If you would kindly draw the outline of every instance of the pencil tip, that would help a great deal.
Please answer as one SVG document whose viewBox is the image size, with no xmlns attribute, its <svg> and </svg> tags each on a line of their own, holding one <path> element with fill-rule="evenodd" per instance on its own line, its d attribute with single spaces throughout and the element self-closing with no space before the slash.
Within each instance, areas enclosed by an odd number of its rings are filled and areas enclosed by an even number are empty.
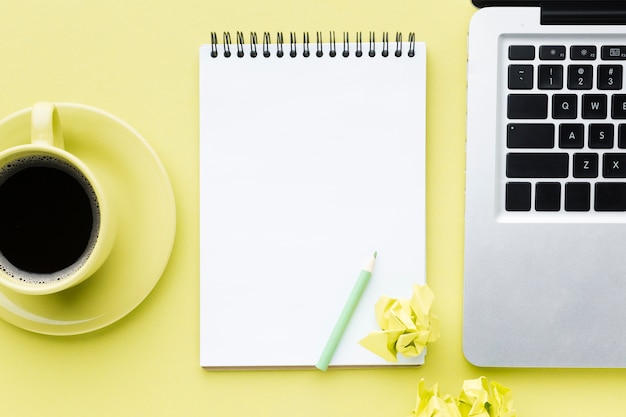
<svg viewBox="0 0 626 417">
<path fill-rule="evenodd" d="M 378 257 L 377 256 L 377 251 L 375 251 L 373 255 L 374 258 Z"/>
</svg>

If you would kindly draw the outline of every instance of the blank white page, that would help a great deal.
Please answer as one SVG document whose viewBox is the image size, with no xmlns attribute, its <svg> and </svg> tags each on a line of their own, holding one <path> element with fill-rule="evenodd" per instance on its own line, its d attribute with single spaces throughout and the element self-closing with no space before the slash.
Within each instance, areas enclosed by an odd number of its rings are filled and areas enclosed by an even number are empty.
<svg viewBox="0 0 626 417">
<path fill-rule="evenodd" d="M 329 57 L 329 44 L 323 44 L 324 56 L 312 56 L 282 57 L 249 57 L 224 56 L 212 57 L 210 44 L 200 48 L 200 196 L 201 366 L 212 368 L 314 367 L 363 265 L 376 250 L 378 255 L 373 275 L 332 360 L 331 366 L 391 365 L 358 344 L 369 332 L 378 330 L 373 305 L 382 296 L 410 298 L 413 284 L 425 282 L 425 45 L 415 43 L 415 57 L 408 57 L 409 43 L 402 44 L 402 57 L 392 56 L 397 44 L 390 44 L 390 57 L 381 56 L 382 44 L 376 44 L 376 57 L 366 55 L 370 45 L 364 43 L 365 54 L 358 59 L 351 44 L 349 57 L 340 56 L 344 45 L 338 44 L 338 56 Z M 422 357 L 399 363 L 423 363 Z"/>
</svg>

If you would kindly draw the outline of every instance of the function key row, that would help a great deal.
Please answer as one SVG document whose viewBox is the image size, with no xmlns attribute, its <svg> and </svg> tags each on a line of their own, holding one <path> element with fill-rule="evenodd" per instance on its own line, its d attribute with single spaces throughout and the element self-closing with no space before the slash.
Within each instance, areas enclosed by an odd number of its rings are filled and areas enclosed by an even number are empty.
<svg viewBox="0 0 626 417">
<path fill-rule="evenodd" d="M 558 45 L 544 45 L 538 47 L 538 56 L 540 60 L 565 60 L 567 56 L 567 50 L 566 46 Z M 536 56 L 536 47 L 532 45 L 514 45 L 509 46 L 508 55 L 509 59 L 517 61 L 534 60 Z M 569 56 L 571 60 L 595 60 L 598 56 L 598 51 L 596 45 L 576 45 L 569 48 Z M 600 57 L 604 60 L 626 60 L 626 45 L 608 45 L 600 47 Z"/>
</svg>

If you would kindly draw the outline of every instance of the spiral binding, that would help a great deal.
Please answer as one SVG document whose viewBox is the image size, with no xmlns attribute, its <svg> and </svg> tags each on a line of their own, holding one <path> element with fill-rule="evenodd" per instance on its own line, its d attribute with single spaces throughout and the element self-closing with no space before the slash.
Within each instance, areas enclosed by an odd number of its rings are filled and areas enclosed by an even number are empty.
<svg viewBox="0 0 626 417">
<path fill-rule="evenodd" d="M 272 43 L 270 32 L 264 32 L 260 49 L 263 57 L 267 58 L 272 56 L 270 45 L 276 46 L 274 55 L 279 58 L 283 58 L 286 54 L 290 57 L 297 57 L 298 53 L 307 58 L 312 55 L 309 32 L 303 32 L 302 42 L 298 42 L 296 32 L 289 32 L 289 45 L 285 45 L 285 39 L 282 32 L 277 33 L 276 42 Z M 258 50 L 259 43 L 257 33 L 251 31 L 248 44 L 246 44 L 243 32 L 237 31 L 234 45 L 229 32 L 224 32 L 222 39 L 222 56 L 228 58 L 235 56 L 241 58 L 246 56 L 245 44 L 248 46 L 248 56 L 254 58 L 259 56 Z M 322 32 L 316 32 L 316 39 L 314 49 L 314 56 L 321 57 L 325 55 L 323 37 Z M 337 49 L 335 31 L 329 33 L 328 51 L 329 57 L 336 57 L 338 53 Z M 220 51 L 217 32 L 211 32 L 211 56 L 215 58 L 220 56 Z M 354 55 L 359 58 L 364 55 L 362 33 L 357 31 Z M 396 45 L 392 55 L 399 58 L 403 55 L 403 46 L 402 33 L 396 32 Z M 390 57 L 389 40 L 389 32 L 384 32 L 382 36 L 382 48 L 380 52 L 383 57 Z M 351 53 L 349 36 L 348 32 L 343 32 L 343 49 L 341 53 L 341 57 L 349 57 Z M 370 57 L 375 57 L 377 53 L 376 48 L 375 32 L 369 32 L 369 49 L 366 54 Z M 410 57 L 415 57 L 415 33 L 411 32 L 408 37 L 408 50 L 406 54 Z M 300 44 L 301 51 L 297 50 Z"/>
</svg>

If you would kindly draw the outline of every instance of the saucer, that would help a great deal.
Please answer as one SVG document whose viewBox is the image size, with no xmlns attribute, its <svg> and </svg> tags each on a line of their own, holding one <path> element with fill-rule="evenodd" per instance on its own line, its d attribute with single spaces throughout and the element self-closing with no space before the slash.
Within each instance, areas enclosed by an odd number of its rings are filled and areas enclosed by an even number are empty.
<svg viewBox="0 0 626 417">
<path fill-rule="evenodd" d="M 46 295 L 23 295 L 0 286 L 0 318 L 26 330 L 49 335 L 72 335 L 90 332 L 111 324 L 127 315 L 145 299 L 157 283 L 168 262 L 174 241 L 176 221 L 174 194 L 167 174 L 158 157 L 145 140 L 132 128 L 116 117 L 97 109 L 79 104 L 57 103 L 66 149 L 82 160 L 102 182 L 117 217 L 117 235 L 110 255 L 97 272 L 81 284 L 54 294 Z M 30 142 L 30 107 L 0 121 L 0 149 L 6 148 Z"/>
</svg>

